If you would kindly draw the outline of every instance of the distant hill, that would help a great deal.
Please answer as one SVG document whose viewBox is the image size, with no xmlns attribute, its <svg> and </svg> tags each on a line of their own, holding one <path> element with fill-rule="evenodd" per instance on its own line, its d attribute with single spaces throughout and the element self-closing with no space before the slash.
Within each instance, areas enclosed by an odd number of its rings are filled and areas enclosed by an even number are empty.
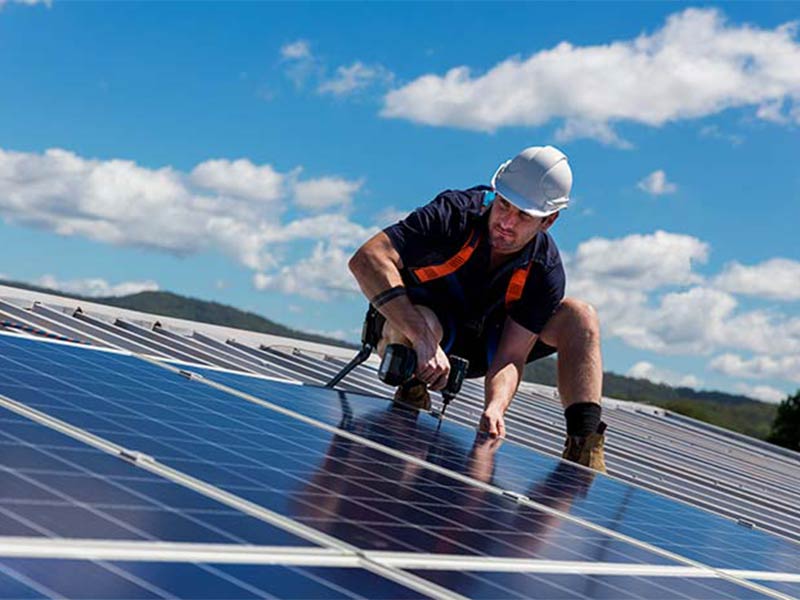
<svg viewBox="0 0 800 600">
<path fill-rule="evenodd" d="M 673 387 L 643 379 L 632 378 L 611 372 L 605 372 L 603 390 L 604 396 L 654 405 L 760 439 L 765 439 L 768 435 L 777 412 L 777 405 L 769 404 L 744 396 L 715 391 L 699 391 L 685 387 Z M 525 366 L 524 380 L 551 386 L 556 386 L 556 360 L 546 359 Z"/>
<path fill-rule="evenodd" d="M 765 439 L 777 412 L 777 406 L 757 401 L 748 397 L 713 391 L 698 391 L 684 387 L 674 388 L 666 385 L 606 372 L 603 391 L 605 396 L 655 405 L 761 439 Z M 219 325 L 348 348 L 356 348 L 355 345 L 339 340 L 295 330 L 250 312 L 243 311 L 227 305 L 182 296 L 168 292 L 144 292 L 120 297 L 88 298 L 22 283 L 0 281 L 4 285 L 35 291 L 56 294 L 86 301 L 154 314 Z M 556 387 L 556 362 L 552 359 L 544 359 L 526 366 L 524 380 Z"/>
<path fill-rule="evenodd" d="M 224 326 L 347 348 L 357 348 L 354 344 L 324 336 L 302 332 L 277 323 L 253 313 L 240 310 L 227 305 L 183 296 L 169 292 L 155 291 L 116 297 L 87 297 L 17 282 L 0 281 L 1 284 L 28 290 L 55 294 L 84 301 L 113 306 L 136 311 Z"/>
</svg>

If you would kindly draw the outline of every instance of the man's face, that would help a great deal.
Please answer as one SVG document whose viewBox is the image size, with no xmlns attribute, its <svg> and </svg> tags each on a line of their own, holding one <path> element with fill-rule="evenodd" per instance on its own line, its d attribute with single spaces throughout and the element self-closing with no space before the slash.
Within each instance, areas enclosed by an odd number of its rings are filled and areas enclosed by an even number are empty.
<svg viewBox="0 0 800 600">
<path fill-rule="evenodd" d="M 503 254 L 510 254 L 521 250 L 538 232 L 547 230 L 558 217 L 558 213 L 545 217 L 534 217 L 520 210 L 498 194 L 493 201 L 489 217 L 489 241 L 493 251 Z"/>
</svg>

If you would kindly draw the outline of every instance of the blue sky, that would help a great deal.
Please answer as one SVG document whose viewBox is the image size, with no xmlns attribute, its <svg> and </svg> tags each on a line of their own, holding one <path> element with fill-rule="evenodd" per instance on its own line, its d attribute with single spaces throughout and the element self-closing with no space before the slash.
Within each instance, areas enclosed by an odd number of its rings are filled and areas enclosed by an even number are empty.
<svg viewBox="0 0 800 600">
<path fill-rule="evenodd" d="M 800 267 L 796 229 L 800 216 L 800 66 L 799 5 L 792 3 L 683 4 L 679 3 L 371 3 L 87 3 L 0 2 L 0 229 L 4 251 L 0 275 L 96 295 L 157 288 L 236 305 L 297 328 L 357 339 L 365 303 L 346 269 L 346 258 L 372 233 L 445 189 L 487 183 L 497 165 L 528 145 L 555 144 L 568 154 L 574 173 L 573 203 L 552 230 L 566 261 L 570 293 L 593 302 L 602 315 L 606 369 L 676 384 L 738 392 L 774 402 L 800 386 Z"/>
</svg>

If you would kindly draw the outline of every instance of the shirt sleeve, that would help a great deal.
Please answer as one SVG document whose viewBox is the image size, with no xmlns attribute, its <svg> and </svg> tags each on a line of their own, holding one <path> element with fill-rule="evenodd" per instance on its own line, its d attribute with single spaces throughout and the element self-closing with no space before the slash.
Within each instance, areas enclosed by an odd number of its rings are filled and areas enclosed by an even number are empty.
<svg viewBox="0 0 800 600">
<path fill-rule="evenodd" d="M 510 307 L 509 316 L 517 323 L 535 334 L 540 334 L 546 324 L 564 297 L 566 280 L 563 264 L 559 262 L 546 270 L 537 266 L 529 274 L 522 299 Z"/>
<path fill-rule="evenodd" d="M 470 201 L 456 192 L 448 190 L 440 194 L 428 204 L 415 210 L 402 220 L 384 230 L 406 266 L 415 266 L 426 264 L 431 257 L 453 245 L 454 239 L 456 245 L 463 242 L 462 238 L 466 229 L 466 214 L 464 209 Z"/>
</svg>

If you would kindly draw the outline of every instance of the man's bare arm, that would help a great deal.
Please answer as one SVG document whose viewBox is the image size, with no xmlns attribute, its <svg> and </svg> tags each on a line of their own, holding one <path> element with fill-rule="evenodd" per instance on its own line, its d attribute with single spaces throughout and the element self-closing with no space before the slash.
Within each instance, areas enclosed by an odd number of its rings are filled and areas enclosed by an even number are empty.
<svg viewBox="0 0 800 600">
<path fill-rule="evenodd" d="M 440 347 L 438 338 L 422 314 L 409 300 L 407 296 L 401 295 L 381 305 L 378 309 L 384 315 L 391 326 L 411 342 L 417 354 L 418 364 L 418 377 L 438 390 L 446 382 L 449 371 L 449 362 Z M 365 243 L 351 258 L 348 265 L 364 294 L 370 301 L 383 292 L 392 288 L 403 285 L 400 270 L 403 266 L 401 258 L 388 237 L 384 232 L 379 232 Z"/>
<path fill-rule="evenodd" d="M 484 412 L 481 418 L 480 428 L 492 435 L 505 436 L 504 415 L 513 399 L 521 380 L 527 357 L 530 353 L 538 337 L 507 316 L 497 351 L 485 377 L 485 401 Z"/>
</svg>

